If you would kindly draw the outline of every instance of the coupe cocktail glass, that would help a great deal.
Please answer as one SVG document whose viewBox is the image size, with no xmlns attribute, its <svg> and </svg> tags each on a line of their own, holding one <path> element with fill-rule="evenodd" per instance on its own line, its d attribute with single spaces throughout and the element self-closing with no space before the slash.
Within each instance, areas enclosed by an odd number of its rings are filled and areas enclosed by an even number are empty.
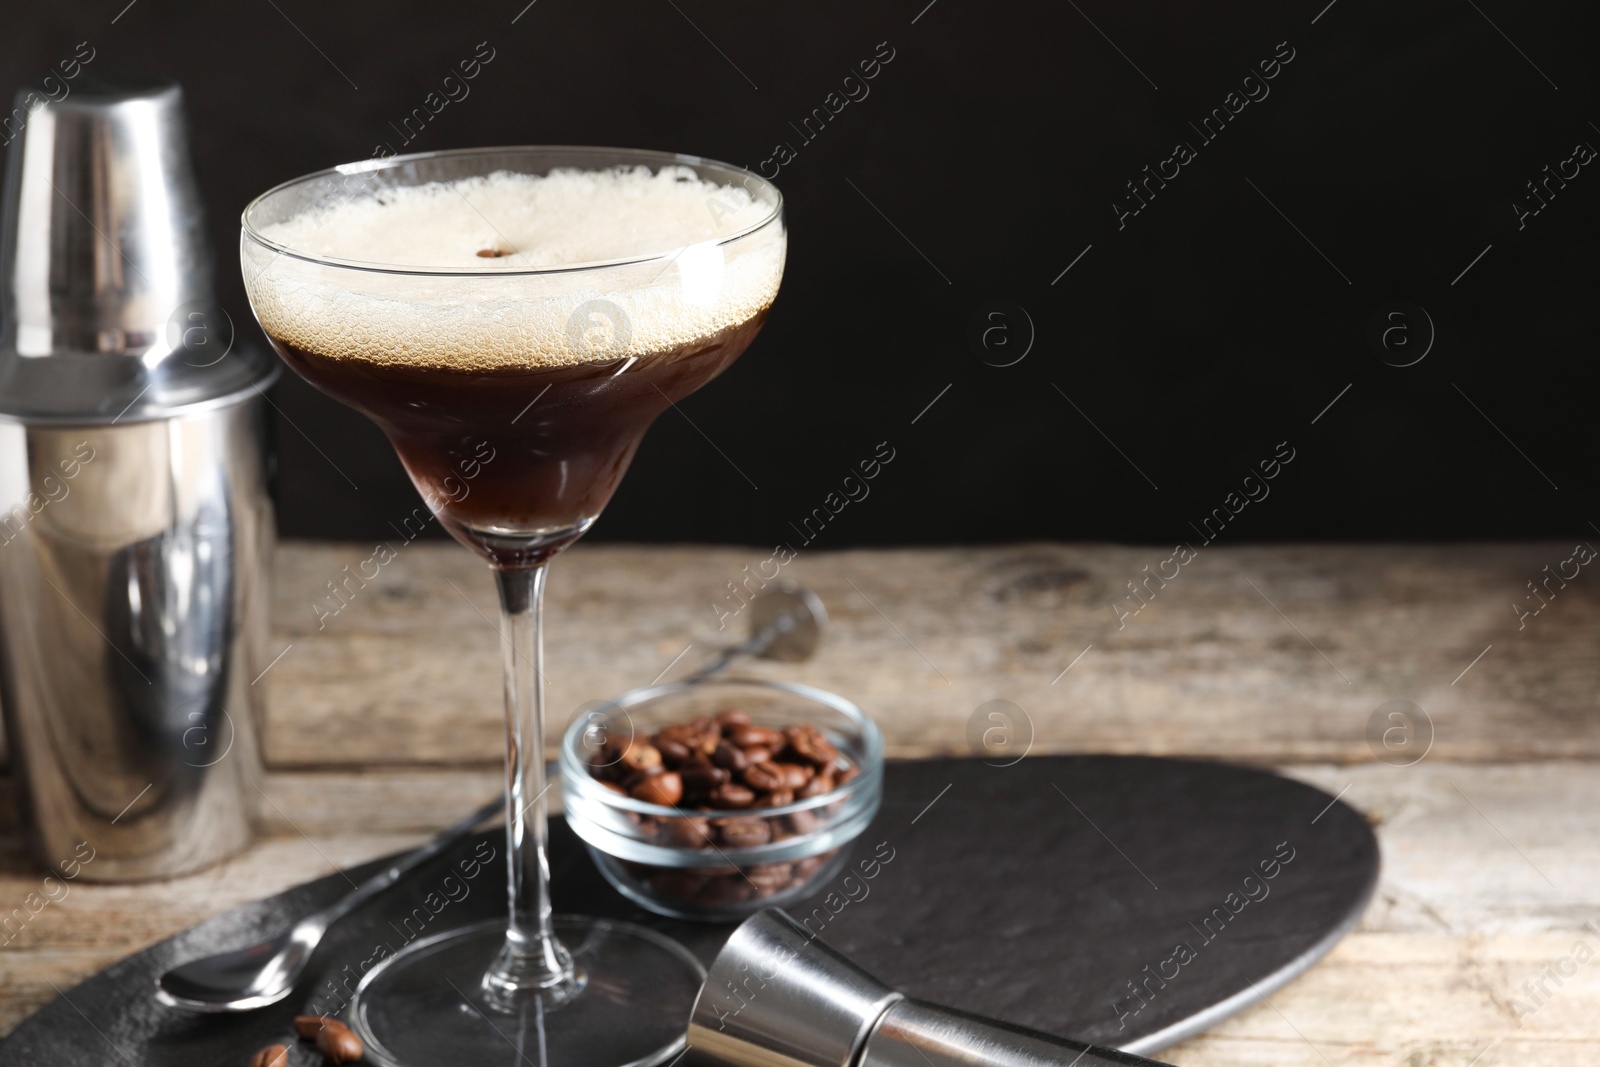
<svg viewBox="0 0 1600 1067">
<path fill-rule="evenodd" d="M 241 247 L 245 282 L 256 317 L 285 362 L 320 389 L 369 416 L 383 429 L 433 513 L 453 536 L 489 561 L 498 587 L 508 735 L 506 804 L 510 919 L 421 939 L 372 966 L 357 990 L 350 1014 L 374 1059 L 414 1067 L 434 1063 L 522 1063 L 595 1066 L 660 1063 L 676 1054 L 703 971 L 685 949 L 656 933 L 630 924 L 551 915 L 548 886 L 540 608 L 547 562 L 591 526 L 617 486 L 644 432 L 665 408 L 710 381 L 749 346 L 778 290 L 787 245 L 780 196 L 771 184 L 741 169 L 692 157 L 613 148 L 527 147 L 433 153 L 344 166 L 284 184 L 255 200 L 244 213 Z"/>
</svg>

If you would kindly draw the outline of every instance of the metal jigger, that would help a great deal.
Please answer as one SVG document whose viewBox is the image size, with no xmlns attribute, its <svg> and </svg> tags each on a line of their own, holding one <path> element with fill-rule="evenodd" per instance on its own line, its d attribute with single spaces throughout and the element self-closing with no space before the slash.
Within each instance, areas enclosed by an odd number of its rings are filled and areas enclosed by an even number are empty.
<svg viewBox="0 0 1600 1067">
<path fill-rule="evenodd" d="M 231 322 L 215 301 L 200 201 L 190 164 L 180 88 L 150 79 L 107 80 L 85 73 L 59 100 L 18 93 L 0 229 L 0 688 L 11 768 L 36 858 L 68 876 L 101 881 L 163 877 L 197 869 L 241 849 L 251 837 L 260 779 L 258 677 L 266 666 L 266 572 L 273 536 L 260 391 L 277 371 L 264 349 L 233 345 Z"/>
<path fill-rule="evenodd" d="M 1160 1065 L 1157 1061 L 1060 1038 L 909 998 L 889 988 L 821 941 L 781 909 L 767 909 L 738 926 L 713 963 L 690 1017 L 686 1065 L 736 1067 L 972 1067 L 975 1063 L 993 1067 L 1105 1067 L 1109 1065 Z"/>
</svg>

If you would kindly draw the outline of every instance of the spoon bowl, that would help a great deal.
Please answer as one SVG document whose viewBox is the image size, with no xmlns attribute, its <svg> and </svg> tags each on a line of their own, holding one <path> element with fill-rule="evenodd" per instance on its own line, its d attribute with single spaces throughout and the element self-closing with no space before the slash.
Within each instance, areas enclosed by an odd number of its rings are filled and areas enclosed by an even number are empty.
<svg viewBox="0 0 1600 1067">
<path fill-rule="evenodd" d="M 289 995 L 329 924 L 318 915 L 301 921 L 291 928 L 263 942 L 185 963 L 162 974 L 157 981 L 157 999 L 169 1006 L 196 1012 L 211 1013 L 254 1010 L 279 1002 Z"/>
<path fill-rule="evenodd" d="M 364 882 L 329 907 L 305 917 L 276 936 L 256 944 L 193 960 L 168 970 L 156 980 L 156 1000 L 170 1007 L 201 1013 L 249 1012 L 278 1002 L 288 996 L 304 972 L 318 944 L 333 923 L 399 881 L 406 874 L 454 846 L 477 827 L 503 810 L 503 799 L 497 798 Z"/>
</svg>

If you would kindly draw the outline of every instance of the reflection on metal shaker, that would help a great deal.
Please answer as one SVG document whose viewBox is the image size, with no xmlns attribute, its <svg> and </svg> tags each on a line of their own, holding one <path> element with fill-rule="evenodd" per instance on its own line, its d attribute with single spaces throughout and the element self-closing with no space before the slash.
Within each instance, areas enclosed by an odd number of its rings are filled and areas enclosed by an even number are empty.
<svg viewBox="0 0 1600 1067">
<path fill-rule="evenodd" d="M 267 573 L 273 538 L 261 393 L 277 370 L 270 355 L 234 347 L 226 315 L 212 300 L 210 267 L 183 129 L 181 90 L 163 81 L 86 82 L 70 98 L 36 107 L 8 160 L 0 284 L 5 330 L 0 336 L 0 701 L 9 756 L 37 859 L 50 866 L 64 865 L 86 841 L 95 856 L 76 876 L 99 881 L 163 877 L 198 869 L 245 847 L 252 835 L 261 771 L 259 674 L 266 665 Z"/>
</svg>

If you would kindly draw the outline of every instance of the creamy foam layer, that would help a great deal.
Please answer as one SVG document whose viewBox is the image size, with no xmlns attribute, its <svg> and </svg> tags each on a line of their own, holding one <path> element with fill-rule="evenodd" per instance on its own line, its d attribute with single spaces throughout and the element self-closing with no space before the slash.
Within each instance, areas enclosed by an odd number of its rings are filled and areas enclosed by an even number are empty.
<svg viewBox="0 0 1600 1067">
<path fill-rule="evenodd" d="M 694 345 L 748 321 L 772 303 L 781 278 L 786 248 L 781 226 L 770 225 L 729 245 L 716 242 L 760 222 L 771 210 L 742 188 L 703 181 L 685 167 L 555 172 L 543 177 L 501 172 L 481 178 L 382 191 L 339 201 L 261 229 L 263 236 L 298 253 L 407 270 L 470 270 L 480 275 L 387 273 L 307 262 L 243 241 L 244 270 L 253 308 L 265 329 L 280 340 L 331 359 L 469 370 L 567 365 L 666 354 Z M 531 276 L 515 271 L 662 255 L 671 259 Z"/>
</svg>

